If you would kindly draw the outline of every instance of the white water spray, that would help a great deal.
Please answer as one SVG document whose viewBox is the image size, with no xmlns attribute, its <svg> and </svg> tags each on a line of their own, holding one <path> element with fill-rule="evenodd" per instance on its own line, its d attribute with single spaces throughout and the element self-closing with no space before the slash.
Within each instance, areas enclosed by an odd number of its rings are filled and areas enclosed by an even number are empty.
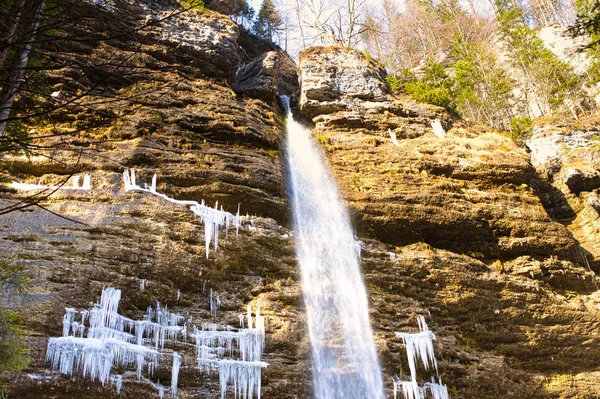
<svg viewBox="0 0 600 399">
<path fill-rule="evenodd" d="M 289 98 L 281 97 L 286 108 L 288 140 L 287 145 L 292 203 L 294 218 L 296 249 L 302 274 L 302 284 L 312 348 L 314 394 L 317 399 L 383 399 L 383 387 L 382 378 L 369 321 L 367 297 L 360 270 L 356 247 L 348 214 L 340 197 L 334 180 L 320 151 L 311 138 L 310 132 L 294 120 L 289 109 Z"/>
</svg>

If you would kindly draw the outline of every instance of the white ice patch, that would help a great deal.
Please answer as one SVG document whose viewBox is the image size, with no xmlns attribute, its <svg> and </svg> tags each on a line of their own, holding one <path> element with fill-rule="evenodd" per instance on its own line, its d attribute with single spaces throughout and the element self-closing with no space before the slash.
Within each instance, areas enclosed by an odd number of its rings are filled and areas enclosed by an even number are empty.
<svg viewBox="0 0 600 399">
<path fill-rule="evenodd" d="M 431 126 L 435 135 L 440 138 L 444 138 L 446 134 L 446 132 L 442 126 L 440 120 L 436 119 L 431 121 Z"/>
<path fill-rule="evenodd" d="M 258 308 L 253 319 L 250 308 L 249 306 L 247 316 L 240 315 L 240 329 L 228 326 L 223 330 L 219 330 L 216 324 L 205 323 L 201 330 L 196 329 L 192 335 L 196 343 L 197 360 L 199 369 L 208 373 L 215 371 L 219 373 L 221 392 L 221 397 L 225 398 L 227 387 L 231 385 L 235 398 L 248 399 L 255 397 L 260 398 L 262 368 L 267 367 L 267 363 L 261 361 L 265 339 L 265 321 Z M 244 329 L 244 319 L 246 319 L 248 327 Z"/>
<path fill-rule="evenodd" d="M 24 191 L 37 190 L 60 190 L 58 189 L 67 190 L 91 190 L 91 175 L 88 173 L 84 174 L 83 185 L 79 184 L 80 176 L 74 176 L 71 180 L 71 185 L 61 185 L 63 186 L 51 185 L 34 184 L 20 183 L 12 180 L 12 185 L 15 189 Z"/>
</svg>

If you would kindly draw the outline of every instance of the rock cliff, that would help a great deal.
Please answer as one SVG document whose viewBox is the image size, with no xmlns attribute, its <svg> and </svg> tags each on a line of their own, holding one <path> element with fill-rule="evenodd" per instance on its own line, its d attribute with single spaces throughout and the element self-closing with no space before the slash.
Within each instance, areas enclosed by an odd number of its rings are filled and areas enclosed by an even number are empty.
<svg viewBox="0 0 600 399">
<path fill-rule="evenodd" d="M 322 143 L 355 221 L 358 236 L 365 241 L 363 265 L 372 305 L 372 317 L 388 383 L 404 361 L 401 346 L 392 332 L 409 329 L 418 314 L 430 314 L 439 341 L 441 378 L 451 386 L 451 397 L 478 398 L 573 398 L 599 395 L 596 387 L 598 358 L 594 354 L 599 344 L 595 334 L 599 314 L 596 276 L 589 265 L 595 265 L 579 234 L 553 215 L 544 197 L 559 190 L 543 177 L 534 157 L 506 137 L 485 127 L 467 127 L 436 107 L 417 104 L 406 98 L 381 95 L 360 98 L 360 88 L 383 87 L 378 66 L 350 50 L 315 48 L 301 54 L 299 64 L 301 79 L 300 109 L 314 117 L 314 137 Z M 596 170 L 589 164 L 577 184 L 590 192 L 594 187 Z M 344 65 L 353 59 L 353 74 L 338 73 L 333 65 Z M 434 134 L 431 124 L 437 118 L 446 129 L 446 135 Z M 597 150 L 574 137 L 589 158 Z"/>
<path fill-rule="evenodd" d="M 51 73 L 47 82 L 64 97 L 95 87 L 88 102 L 57 111 L 51 127 L 33 124 L 27 128 L 39 137 L 55 131 L 69 134 L 35 140 L 43 149 L 29 157 L 4 155 L 0 164 L 4 182 L 0 196 L 2 208 L 19 202 L 29 193 L 14 189 L 9 180 L 56 185 L 73 173 L 91 172 L 91 191 L 59 190 L 37 206 L 0 216 L 0 250 L 5 258 L 26 265 L 36 278 L 32 291 L 17 300 L 32 361 L 27 371 L 4 377 L 10 398 L 128 398 L 157 395 L 150 382 L 126 373 L 122 393 L 82 378 L 71 379 L 49 371 L 44 354 L 49 337 L 61 335 L 64 307 L 90 308 L 106 285 L 124 290 L 120 313 L 137 320 L 157 301 L 200 322 L 235 325 L 248 304 L 259 305 L 267 319 L 262 398 L 311 398 L 309 347 L 289 219 L 281 148 L 285 125 L 274 96 L 278 91 L 293 94 L 298 90 L 291 60 L 278 49 L 243 32 L 226 17 L 208 9 L 165 18 L 175 6 L 160 2 L 132 7 L 105 9 L 86 3 L 82 12 L 101 14 L 94 31 L 156 19 L 139 41 L 139 49 L 117 72 L 95 61 L 109 56 L 118 61 L 131 55 L 125 39 L 67 49 L 60 56 L 77 58 L 80 62 Z M 599 396 L 600 362 L 598 327 L 600 300 L 596 276 L 597 171 L 594 126 L 539 127 L 529 144 L 531 154 L 501 134 L 481 126 L 467 126 L 439 108 L 386 94 L 382 68 L 357 52 L 336 48 L 313 48 L 300 55 L 299 110 L 313 120 L 315 139 L 323 146 L 362 241 L 362 265 L 369 295 L 372 322 L 389 396 L 392 376 L 408 373 L 402 345 L 393 332 L 415 330 L 417 315 L 426 315 L 436 340 L 440 373 L 453 398 L 583 398 Z M 121 179 L 124 168 L 135 168 L 139 181 L 148 182 L 158 173 L 158 191 L 178 199 L 217 201 L 227 210 L 251 214 L 239 235 L 221 233 L 219 250 L 206 258 L 202 224 L 185 207 L 148 194 L 124 191 Z M 183 361 L 179 382 L 179 398 L 219 397 L 219 377 L 198 372 L 191 346 L 180 344 Z M 222 304 L 215 317 L 210 311 L 209 289 L 219 295 Z M 206 4 L 228 13 L 229 1 L 210 1 Z M 170 372 L 159 368 L 155 378 L 169 385 Z M 431 123 L 438 120 L 447 132 L 434 134 Z"/>
<path fill-rule="evenodd" d="M 33 289 L 14 304 L 20 313 L 31 362 L 25 372 L 1 377 L 9 398 L 78 398 L 157 397 L 158 393 L 147 378 L 138 383 L 134 372 L 125 374 L 121 396 L 112 388 L 80 377 L 73 380 L 56 372 L 52 374 L 45 359 L 48 337 L 61 336 L 64 308 L 89 309 L 99 298 L 103 287 L 110 286 L 123 290 L 119 312 L 133 319 L 141 319 L 147 307 L 159 303 L 192 319 L 198 327 L 205 322 L 236 326 L 247 305 L 260 306 L 267 319 L 264 361 L 270 364 L 263 374 L 263 398 L 293 398 L 309 396 L 308 349 L 291 233 L 285 226 L 289 217 L 281 162 L 282 117 L 273 93 L 239 90 L 235 82 L 236 70 L 266 57 L 278 62 L 263 70 L 267 87 L 276 87 L 280 75 L 290 88 L 297 87 L 296 71 L 282 65 L 290 59 L 279 49 L 242 31 L 228 17 L 206 9 L 179 13 L 176 2 L 136 2 L 136 7 L 113 5 L 107 8 L 83 2 L 70 12 L 96 16 L 76 34 L 84 38 L 99 31 L 118 38 L 99 42 L 82 41 L 75 47 L 65 48 L 55 56 L 78 60 L 45 76 L 51 89 L 60 93 L 57 101 L 67 101 L 89 90 L 88 96 L 52 114 L 52 125 L 28 122 L 30 134 L 39 137 L 29 157 L 4 154 L 0 164 L 2 173 L 1 209 L 14 204 L 36 192 L 15 190 L 10 181 L 54 185 L 65 181 L 71 175 L 91 174 L 91 191 L 59 189 L 38 205 L 0 216 L 0 248 L 3 258 L 25 265 L 34 277 Z M 136 169 L 138 182 L 150 184 L 153 174 L 157 173 L 157 191 L 179 200 L 205 200 L 235 214 L 239 205 L 242 215 L 250 214 L 239 234 L 221 231 L 219 251 L 205 258 L 203 224 L 185 207 L 148 194 L 123 191 L 122 173 L 127 168 Z M 219 397 L 219 376 L 199 372 L 192 343 L 175 345 L 183 357 L 178 394 L 180 398 Z M 170 385 L 170 368 L 158 368 L 152 381 Z M 220 309 L 212 316 L 209 291 L 220 298 Z M 129 38 L 118 29 L 139 31 L 135 50 Z"/>
</svg>

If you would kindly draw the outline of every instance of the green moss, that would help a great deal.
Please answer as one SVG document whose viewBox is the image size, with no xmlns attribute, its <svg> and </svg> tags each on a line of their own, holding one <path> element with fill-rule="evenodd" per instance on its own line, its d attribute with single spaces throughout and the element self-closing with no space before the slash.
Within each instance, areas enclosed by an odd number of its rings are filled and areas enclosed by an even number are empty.
<svg viewBox="0 0 600 399">
<path fill-rule="evenodd" d="M 329 144 L 329 139 L 324 135 L 318 135 L 314 137 L 316 138 L 315 139 L 323 145 L 325 145 Z"/>
<path fill-rule="evenodd" d="M 183 8 L 188 9 L 193 9 L 203 11 L 206 9 L 203 0 L 184 0 L 180 3 Z"/>
<path fill-rule="evenodd" d="M 10 309 L 0 307 L 0 373 L 8 371 L 18 371 L 27 366 L 29 360 L 27 349 L 22 341 L 21 337 L 23 333 L 19 325 L 20 319 L 19 314 Z M 21 265 L 6 261 L 0 261 L 0 296 L 3 300 L 3 302 L 8 301 L 16 296 L 15 294 L 22 294 L 30 288 L 31 280 L 31 276 L 27 270 Z"/>
<path fill-rule="evenodd" d="M 28 365 L 29 361 L 28 352 L 21 338 L 23 334 L 23 330 L 19 327 L 20 317 L 17 313 L 9 309 L 0 308 L 0 373 L 8 371 L 20 371 Z"/>
</svg>

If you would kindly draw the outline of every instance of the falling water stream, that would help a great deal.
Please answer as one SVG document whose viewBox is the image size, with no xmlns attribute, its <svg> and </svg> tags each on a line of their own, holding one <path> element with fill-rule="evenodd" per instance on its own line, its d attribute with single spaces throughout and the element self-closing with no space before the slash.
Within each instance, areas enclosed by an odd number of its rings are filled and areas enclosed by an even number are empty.
<svg viewBox="0 0 600 399">
<path fill-rule="evenodd" d="M 315 398 L 320 399 L 383 399 L 383 383 L 369 319 L 367 297 L 359 265 L 359 246 L 353 235 L 349 217 L 323 155 L 313 140 L 309 131 L 294 120 L 289 109 L 289 98 L 281 97 L 287 112 L 287 146 L 290 180 L 289 186 L 291 194 L 294 220 L 296 250 L 302 274 L 302 284 L 312 349 L 312 370 Z"/>
</svg>

